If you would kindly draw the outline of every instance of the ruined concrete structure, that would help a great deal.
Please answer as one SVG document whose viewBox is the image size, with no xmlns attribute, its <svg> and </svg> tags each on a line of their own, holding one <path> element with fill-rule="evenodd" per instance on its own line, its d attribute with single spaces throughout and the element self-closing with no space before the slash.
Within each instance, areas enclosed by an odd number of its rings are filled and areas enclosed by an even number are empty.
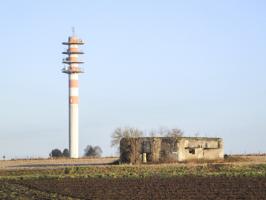
<svg viewBox="0 0 266 200">
<path fill-rule="evenodd" d="M 121 162 L 126 163 L 132 163 L 132 164 L 144 162 L 158 162 L 181 161 L 201 159 L 211 160 L 218 159 L 223 159 L 224 155 L 224 151 L 223 140 L 220 138 L 196 137 L 140 137 L 138 138 L 122 138 L 120 142 L 120 158 Z"/>
</svg>

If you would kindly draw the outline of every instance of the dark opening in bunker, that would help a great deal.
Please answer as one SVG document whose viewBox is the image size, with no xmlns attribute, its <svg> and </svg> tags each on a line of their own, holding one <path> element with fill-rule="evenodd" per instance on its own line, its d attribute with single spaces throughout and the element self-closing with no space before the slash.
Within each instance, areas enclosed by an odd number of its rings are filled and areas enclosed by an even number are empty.
<svg viewBox="0 0 266 200">
<path fill-rule="evenodd" d="M 195 149 L 190 148 L 189 151 L 190 154 L 195 154 Z"/>
</svg>

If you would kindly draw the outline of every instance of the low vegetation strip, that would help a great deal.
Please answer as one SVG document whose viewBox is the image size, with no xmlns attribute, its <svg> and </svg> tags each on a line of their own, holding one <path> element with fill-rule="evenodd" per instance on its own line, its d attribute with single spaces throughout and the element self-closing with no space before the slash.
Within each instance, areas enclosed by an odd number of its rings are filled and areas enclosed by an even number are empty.
<svg viewBox="0 0 266 200">
<path fill-rule="evenodd" d="M 187 165 L 163 164 L 165 165 L 116 165 L 96 167 L 96 166 L 85 167 L 83 166 L 67 167 L 58 169 L 54 169 L 12 170 L 0 170 L 0 179 L 15 179 L 17 178 L 22 179 L 33 178 L 37 178 L 78 177 L 92 178 L 96 177 L 110 177 L 114 178 L 125 177 L 129 177 L 140 178 L 152 176 L 168 177 L 175 176 L 222 176 L 257 176 L 266 177 L 266 164 L 244 165 L 214 164 L 205 164 L 193 166 Z"/>
</svg>

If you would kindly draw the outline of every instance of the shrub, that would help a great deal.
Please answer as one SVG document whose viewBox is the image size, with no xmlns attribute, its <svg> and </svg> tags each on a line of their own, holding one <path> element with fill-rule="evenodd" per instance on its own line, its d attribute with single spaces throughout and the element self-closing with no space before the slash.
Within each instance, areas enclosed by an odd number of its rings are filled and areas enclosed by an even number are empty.
<svg viewBox="0 0 266 200">
<path fill-rule="evenodd" d="M 98 146 L 94 146 L 94 147 L 90 145 L 88 145 L 84 150 L 84 156 L 89 157 L 101 157 L 102 151 L 102 149 Z"/>
<path fill-rule="evenodd" d="M 68 149 L 66 147 L 63 151 L 62 156 L 66 157 L 70 157 L 70 154 Z"/>
<path fill-rule="evenodd" d="M 62 154 L 61 150 L 57 149 L 53 149 L 49 155 L 51 156 L 49 157 L 62 157 L 63 154 Z"/>
</svg>

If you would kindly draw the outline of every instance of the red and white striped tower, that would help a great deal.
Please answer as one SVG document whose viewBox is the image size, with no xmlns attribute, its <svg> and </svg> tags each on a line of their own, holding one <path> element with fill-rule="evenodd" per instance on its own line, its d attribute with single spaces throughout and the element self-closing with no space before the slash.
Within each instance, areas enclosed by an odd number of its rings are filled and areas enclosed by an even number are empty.
<svg viewBox="0 0 266 200">
<path fill-rule="evenodd" d="M 68 46 L 67 50 L 62 53 L 67 55 L 67 56 L 64 60 L 63 58 L 63 63 L 67 65 L 67 66 L 62 69 L 62 72 L 68 74 L 69 78 L 69 147 L 70 157 L 73 158 L 78 158 L 79 156 L 78 151 L 79 153 L 79 129 L 78 110 L 79 96 L 79 92 L 78 77 L 79 73 L 83 73 L 83 70 L 78 65 L 84 63 L 78 60 L 78 56 L 79 54 L 83 54 L 83 52 L 79 50 L 78 46 L 85 44 L 82 40 L 77 37 L 74 34 L 70 37 L 69 37 L 67 42 L 63 42 L 62 44 Z"/>
</svg>

